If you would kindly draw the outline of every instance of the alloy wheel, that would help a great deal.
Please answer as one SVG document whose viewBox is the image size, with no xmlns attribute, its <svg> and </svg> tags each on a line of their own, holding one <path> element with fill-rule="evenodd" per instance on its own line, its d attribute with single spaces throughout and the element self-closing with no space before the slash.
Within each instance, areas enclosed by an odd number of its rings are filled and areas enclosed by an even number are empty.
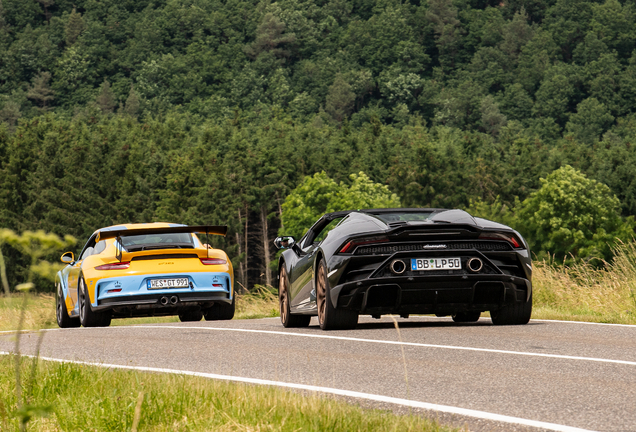
<svg viewBox="0 0 636 432">
<path fill-rule="evenodd" d="M 287 281 L 285 269 L 283 267 L 280 272 L 279 279 L 279 296 L 280 314 L 281 320 L 284 324 L 287 320 L 288 308 Z"/>
<path fill-rule="evenodd" d="M 58 289 L 56 299 L 56 313 L 57 323 L 61 323 L 63 318 L 62 311 L 62 292 L 61 294 L 58 286 Z"/>
<path fill-rule="evenodd" d="M 317 298 L 318 316 L 320 323 L 324 323 L 325 319 L 326 303 L 326 281 L 324 269 L 321 265 L 319 268 L 317 286 L 316 294 Z"/>
<path fill-rule="evenodd" d="M 79 305 L 80 321 L 83 322 L 85 321 L 85 312 L 86 304 L 85 291 L 83 281 L 81 281 L 80 284 L 79 301 Z"/>
</svg>

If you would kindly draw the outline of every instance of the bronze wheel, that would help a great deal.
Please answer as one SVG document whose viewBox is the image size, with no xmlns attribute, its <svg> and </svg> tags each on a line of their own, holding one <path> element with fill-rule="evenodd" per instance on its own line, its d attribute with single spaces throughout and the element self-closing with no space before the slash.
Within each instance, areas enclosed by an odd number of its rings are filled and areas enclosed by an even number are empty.
<svg viewBox="0 0 636 432">
<path fill-rule="evenodd" d="M 317 301 L 318 317 L 320 326 L 324 327 L 325 320 L 326 304 L 326 273 L 321 262 L 318 269 L 317 280 L 316 293 Z"/>
<path fill-rule="evenodd" d="M 287 297 L 287 283 L 286 271 L 283 266 L 280 271 L 279 280 L 279 306 L 281 322 L 284 324 L 288 318 L 288 309 L 289 307 Z"/>
<path fill-rule="evenodd" d="M 352 329 L 356 327 L 358 319 L 358 313 L 354 310 L 338 309 L 333 306 L 330 297 L 330 290 L 329 281 L 327 278 L 327 272 L 326 265 L 323 258 L 319 264 L 316 276 L 316 297 L 319 322 L 321 329 L 325 330 L 340 329 Z"/>
<path fill-rule="evenodd" d="M 285 328 L 294 327 L 308 327 L 312 316 L 306 315 L 295 315 L 290 313 L 290 303 L 289 282 L 284 265 L 281 268 L 279 275 L 279 306 L 281 322 Z"/>
</svg>

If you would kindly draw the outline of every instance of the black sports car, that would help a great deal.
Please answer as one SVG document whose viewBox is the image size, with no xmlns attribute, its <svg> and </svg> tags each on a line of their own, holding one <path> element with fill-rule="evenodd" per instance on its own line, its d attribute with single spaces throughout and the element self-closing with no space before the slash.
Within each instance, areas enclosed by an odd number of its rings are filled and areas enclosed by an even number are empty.
<svg viewBox="0 0 636 432">
<path fill-rule="evenodd" d="M 322 329 L 347 329 L 356 327 L 359 314 L 366 314 L 378 318 L 383 314 L 398 314 L 403 317 L 415 314 L 451 315 L 455 322 L 473 322 L 479 319 L 481 312 L 490 311 L 492 322 L 497 325 L 526 324 L 530 319 L 532 308 L 532 267 L 529 248 L 521 235 L 510 227 L 473 216 L 462 210 L 430 209 L 373 209 L 328 213 L 321 217 L 299 241 L 290 236 L 279 237 L 274 241 L 277 247 L 284 250 L 279 259 L 279 296 L 281 321 L 286 328 L 308 326 L 311 316 L 317 315 Z"/>
</svg>

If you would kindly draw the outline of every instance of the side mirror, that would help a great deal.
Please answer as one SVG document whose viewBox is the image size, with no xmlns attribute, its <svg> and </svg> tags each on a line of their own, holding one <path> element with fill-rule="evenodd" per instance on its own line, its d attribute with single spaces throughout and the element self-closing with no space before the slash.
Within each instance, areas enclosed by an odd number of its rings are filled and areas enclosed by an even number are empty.
<svg viewBox="0 0 636 432">
<path fill-rule="evenodd" d="M 279 249 L 288 249 L 293 247 L 296 243 L 296 241 L 294 237 L 290 236 L 283 236 L 281 237 L 277 237 L 274 241 L 275 246 Z"/>
<path fill-rule="evenodd" d="M 61 262 L 69 264 L 75 262 L 74 256 L 73 252 L 65 252 L 61 257 Z"/>
</svg>

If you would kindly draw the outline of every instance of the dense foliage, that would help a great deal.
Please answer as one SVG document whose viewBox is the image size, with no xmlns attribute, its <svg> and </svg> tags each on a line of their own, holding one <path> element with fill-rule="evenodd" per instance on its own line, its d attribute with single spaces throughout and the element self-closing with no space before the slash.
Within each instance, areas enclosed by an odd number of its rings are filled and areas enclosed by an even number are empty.
<svg viewBox="0 0 636 432">
<path fill-rule="evenodd" d="M 636 12 L 633 0 L 496 0 L 438 0 L 399 2 L 391 0 L 283 0 L 278 2 L 197 0 L 0 0 L 0 169 L 0 226 L 19 231 L 40 229 L 83 239 L 97 227 L 121 222 L 163 220 L 187 223 L 229 223 L 230 235 L 217 243 L 233 255 L 239 280 L 246 285 L 270 280 L 267 263 L 274 255 L 267 244 L 279 229 L 284 198 L 308 176 L 323 171 L 336 183 L 350 184 L 349 175 L 363 171 L 372 182 L 387 185 L 404 206 L 467 207 L 477 199 L 505 213 L 542 186 L 540 179 L 566 164 L 607 187 L 618 198 L 621 217 L 636 214 L 636 154 L 632 147 L 636 133 Z M 26 268 L 16 250 L 5 250 L 6 259 Z"/>
<path fill-rule="evenodd" d="M 362 172 L 350 176 L 351 182 L 350 186 L 344 182 L 337 183 L 329 177 L 323 171 L 312 176 L 307 176 L 286 198 L 282 206 L 281 220 L 282 224 L 280 231 L 282 235 L 290 235 L 300 239 L 314 222 L 325 213 L 353 209 L 364 209 L 401 207 L 399 198 L 390 192 L 387 186 L 373 182 Z"/>
</svg>

